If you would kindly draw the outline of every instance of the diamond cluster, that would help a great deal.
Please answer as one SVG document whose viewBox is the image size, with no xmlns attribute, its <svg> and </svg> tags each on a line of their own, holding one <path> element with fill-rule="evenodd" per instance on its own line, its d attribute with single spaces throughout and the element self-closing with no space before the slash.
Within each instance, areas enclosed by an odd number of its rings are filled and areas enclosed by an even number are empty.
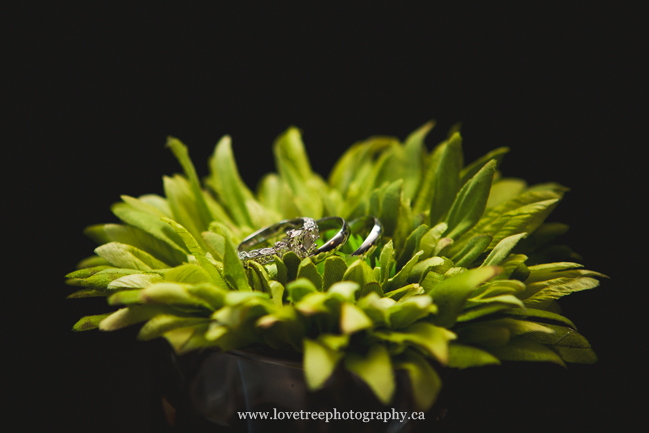
<svg viewBox="0 0 649 433">
<path fill-rule="evenodd" d="M 317 249 L 316 241 L 319 237 L 319 231 L 315 220 L 309 218 L 305 218 L 303 227 L 299 229 L 290 229 L 286 231 L 286 237 L 276 242 L 273 247 L 257 249 L 250 251 L 243 251 L 238 253 L 239 257 L 244 263 L 253 260 L 261 264 L 266 264 L 273 261 L 276 254 L 280 258 L 289 251 L 293 252 L 302 259 L 311 256 Z"/>
</svg>

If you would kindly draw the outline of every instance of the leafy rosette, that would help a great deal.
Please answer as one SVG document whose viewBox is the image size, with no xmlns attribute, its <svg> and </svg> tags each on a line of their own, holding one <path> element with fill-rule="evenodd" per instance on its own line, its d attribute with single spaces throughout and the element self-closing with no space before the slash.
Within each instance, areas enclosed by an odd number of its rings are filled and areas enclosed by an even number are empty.
<svg viewBox="0 0 649 433">
<path fill-rule="evenodd" d="M 120 223 L 88 226 L 85 233 L 99 244 L 94 255 L 80 262 L 78 270 L 67 275 L 69 284 L 80 287 L 70 298 L 104 296 L 117 311 L 83 318 L 72 328 L 78 331 L 98 328 L 107 332 L 140 323 L 139 339 L 166 338 L 178 354 L 203 348 L 238 349 L 277 354 L 301 354 L 308 386 L 312 391 L 323 387 L 336 368 L 344 368 L 361 378 L 384 405 L 390 403 L 395 391 L 395 370 L 406 370 L 412 383 L 413 400 L 422 411 L 432 407 L 441 388 L 440 367 L 466 368 L 499 363 L 504 360 L 592 363 L 597 359 L 589 344 L 570 320 L 560 314 L 557 298 L 596 286 L 602 274 L 582 269 L 571 250 L 549 244 L 568 229 L 565 224 L 544 222 L 568 189 L 555 183 L 528 186 L 524 180 L 502 177 L 498 168 L 508 148 L 499 148 L 465 166 L 460 133 L 455 130 L 429 153 L 423 141 L 433 125 L 431 121 L 412 133 L 403 143 L 394 137 L 375 136 L 351 146 L 336 163 L 327 181 L 312 171 L 298 128 L 290 128 L 273 143 L 277 172 L 264 176 L 255 194 L 240 179 L 228 136 L 219 141 L 209 162 L 209 176 L 201 183 L 184 144 L 172 137 L 167 142 L 185 173 L 163 178 L 165 197 L 148 194 L 137 198 L 125 196 L 111 208 Z M 264 266 L 252 261 L 245 267 L 237 255 L 237 244 L 251 232 L 284 219 L 306 216 L 316 219 L 336 215 L 348 220 L 365 215 L 377 216 L 385 229 L 378 248 L 366 258 L 348 255 L 363 241 L 363 234 L 353 233 L 344 250 L 317 263 L 311 258 L 300 259 L 292 251 Z"/>
</svg>

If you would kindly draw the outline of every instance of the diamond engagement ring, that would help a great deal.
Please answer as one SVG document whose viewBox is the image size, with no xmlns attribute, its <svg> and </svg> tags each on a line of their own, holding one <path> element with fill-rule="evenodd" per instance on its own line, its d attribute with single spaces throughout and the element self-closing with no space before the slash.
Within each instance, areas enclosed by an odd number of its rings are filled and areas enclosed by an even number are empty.
<svg viewBox="0 0 649 433">
<path fill-rule="evenodd" d="M 318 226 L 313 218 L 296 218 L 295 219 L 285 220 L 257 231 L 245 238 L 238 246 L 239 258 L 245 263 L 251 260 L 264 264 L 272 262 L 275 255 L 281 258 L 287 251 L 292 251 L 301 258 L 307 257 L 313 254 L 317 249 L 316 241 L 319 237 L 319 233 Z M 274 243 L 273 247 L 261 248 L 247 251 L 247 249 L 279 235 L 283 233 L 287 236 Z"/>
<path fill-rule="evenodd" d="M 316 256 L 316 261 L 335 251 L 346 242 L 350 234 L 350 230 L 345 220 L 339 217 L 327 217 L 316 221 L 311 218 L 302 217 L 283 221 L 259 230 L 245 238 L 238 246 L 239 258 L 245 263 L 252 260 L 261 264 L 271 263 L 276 255 L 281 258 L 285 254 L 290 251 L 294 252 L 301 259 L 312 256 Z M 285 232 L 286 236 L 270 247 L 248 250 L 253 247 L 279 235 Z M 340 227 L 339 231 L 318 248 L 316 240 L 320 238 L 321 231 L 325 233 L 330 230 Z"/>
</svg>

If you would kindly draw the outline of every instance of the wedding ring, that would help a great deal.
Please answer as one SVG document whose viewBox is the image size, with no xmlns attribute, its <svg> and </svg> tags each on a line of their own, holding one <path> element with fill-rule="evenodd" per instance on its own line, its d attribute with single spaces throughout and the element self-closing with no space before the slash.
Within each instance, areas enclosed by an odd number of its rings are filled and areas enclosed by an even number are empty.
<svg viewBox="0 0 649 433">
<path fill-rule="evenodd" d="M 264 264 L 272 262 L 275 256 L 281 257 L 289 251 L 293 252 L 302 259 L 307 257 L 314 256 L 315 261 L 319 261 L 344 245 L 350 234 L 349 226 L 343 218 L 337 217 L 326 217 L 316 221 L 312 218 L 302 217 L 283 221 L 257 231 L 245 238 L 238 246 L 238 256 L 245 263 L 251 260 Z M 273 246 L 251 250 L 247 249 L 280 235 L 283 231 L 287 236 L 279 241 L 275 242 Z M 338 228 L 338 232 L 333 236 L 327 239 L 319 249 L 315 241 L 320 238 L 320 232 L 325 232 Z"/>
<path fill-rule="evenodd" d="M 323 260 L 327 257 L 335 252 L 346 243 L 351 233 L 350 227 L 343 218 L 335 216 L 321 218 L 316 222 L 321 233 L 325 233 L 330 230 L 339 228 L 335 235 L 330 238 L 326 237 L 323 238 L 327 239 L 320 248 L 319 248 L 312 254 L 314 263 L 317 263 Z"/>
<path fill-rule="evenodd" d="M 319 233 L 318 226 L 313 218 L 295 218 L 288 220 L 283 220 L 275 224 L 257 231 L 248 236 L 238 245 L 239 257 L 244 263 L 253 260 L 261 264 L 265 264 L 273 261 L 276 254 L 280 258 L 289 251 L 292 251 L 301 258 L 307 257 L 313 254 L 317 249 L 316 241 L 319 237 Z M 282 240 L 278 241 L 271 247 L 263 248 L 247 251 L 248 248 L 266 241 L 282 233 L 285 232 L 286 236 Z"/>
<path fill-rule="evenodd" d="M 383 231 L 383 227 L 380 221 L 376 217 L 370 216 L 363 216 L 355 219 L 349 223 L 352 233 L 356 233 L 360 231 L 369 229 L 369 233 L 359 248 L 350 255 L 354 256 L 370 255 L 376 248 L 382 236 Z"/>
</svg>

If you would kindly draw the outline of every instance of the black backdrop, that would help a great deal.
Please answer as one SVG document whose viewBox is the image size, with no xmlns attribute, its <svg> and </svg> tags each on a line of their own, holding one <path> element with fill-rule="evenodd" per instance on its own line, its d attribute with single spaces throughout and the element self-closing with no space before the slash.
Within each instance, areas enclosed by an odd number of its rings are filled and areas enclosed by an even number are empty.
<svg viewBox="0 0 649 433">
<path fill-rule="evenodd" d="M 134 331 L 74 334 L 68 330 L 80 316 L 106 311 L 102 300 L 64 300 L 69 291 L 62 277 L 95 247 L 80 231 L 88 224 L 115 221 L 108 207 L 123 194 L 162 193 L 161 176 L 181 171 L 164 142 L 168 134 L 186 142 L 200 175 L 206 175 L 206 160 L 221 135 L 232 134 L 235 155 L 244 179 L 253 188 L 261 175 L 273 169 L 271 142 L 289 124 L 301 127 L 314 170 L 326 176 L 337 156 L 353 142 L 377 133 L 403 137 L 431 118 L 438 122 L 427 143 L 431 148 L 455 122 L 461 121 L 467 161 L 503 144 L 512 148 L 502 167 L 505 175 L 523 177 L 532 183 L 555 180 L 573 189 L 550 218 L 573 227 L 563 240 L 583 255 L 586 266 L 612 276 L 596 289 L 563 299 L 565 312 L 593 344 L 601 360 L 593 366 L 569 365 L 568 370 L 546 365 L 514 365 L 462 374 L 462 402 L 452 407 L 439 431 L 536 431 L 606 431 L 639 422 L 647 375 L 643 359 L 645 326 L 641 314 L 645 288 L 639 285 L 637 246 L 642 240 L 642 202 L 646 192 L 639 131 L 646 117 L 638 104 L 647 97 L 640 68 L 646 50 L 638 12 L 621 3 L 605 6 L 595 2 L 529 3 L 460 2 L 429 5 L 418 2 L 252 2 L 204 4 L 197 2 L 160 1 L 154 2 L 25 3 L 3 12 L 3 86 L 4 300 L 3 405 L 4 417 L 24 424 L 20 431 L 150 431 L 149 368 L 146 344 L 135 341 Z"/>
</svg>

